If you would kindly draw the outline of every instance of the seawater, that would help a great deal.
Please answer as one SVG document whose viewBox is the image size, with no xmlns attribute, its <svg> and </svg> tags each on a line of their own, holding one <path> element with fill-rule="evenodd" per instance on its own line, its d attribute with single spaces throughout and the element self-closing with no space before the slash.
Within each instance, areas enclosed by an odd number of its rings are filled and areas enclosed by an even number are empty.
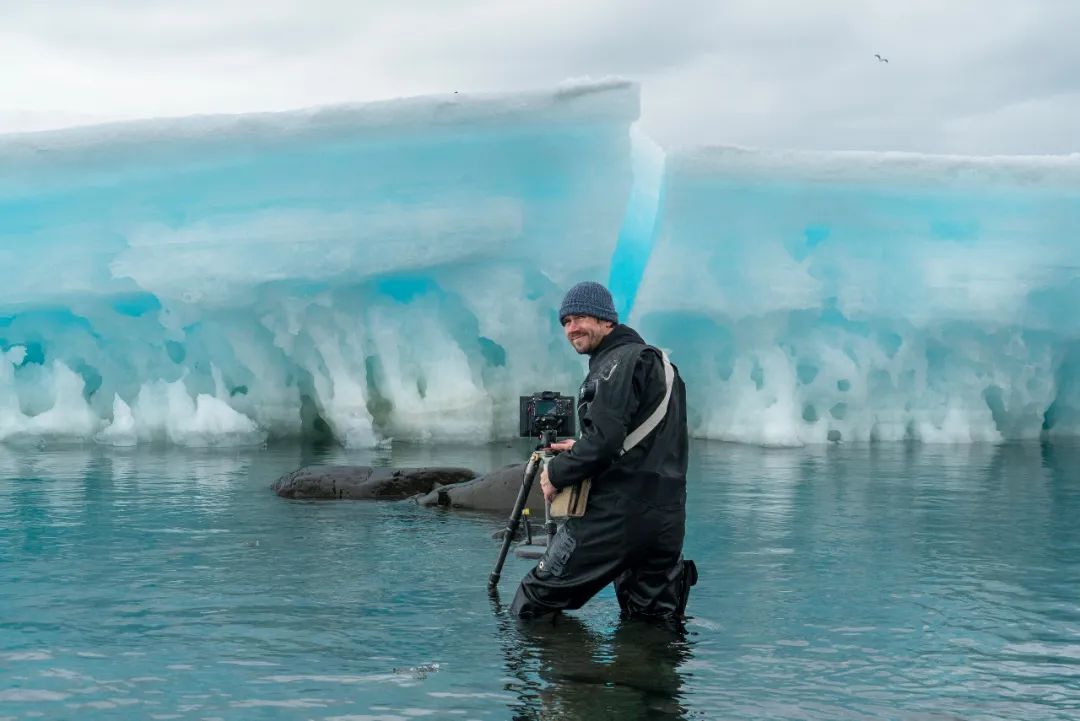
<svg viewBox="0 0 1080 721">
<path fill-rule="evenodd" d="M 506 517 L 422 508 L 411 502 L 296 502 L 275 497 L 268 486 L 279 476 L 309 462 L 395 465 L 466 465 L 480 472 L 525 459 L 527 445 L 401 447 L 361 453 L 288 447 L 229 451 L 75 448 L 0 448 L 0 719 L 331 719 L 357 721 L 417 719 L 695 719 L 1076 719 L 1080 712 L 1080 449 L 1076 445 L 930 446 L 836 446 L 788 450 L 699 442 L 692 444 L 687 552 L 701 573 L 684 631 L 620 622 L 611 589 L 557 623 L 519 624 L 500 612 L 531 562 L 510 558 L 496 602 L 484 589 L 499 546 L 492 536 Z"/>
</svg>

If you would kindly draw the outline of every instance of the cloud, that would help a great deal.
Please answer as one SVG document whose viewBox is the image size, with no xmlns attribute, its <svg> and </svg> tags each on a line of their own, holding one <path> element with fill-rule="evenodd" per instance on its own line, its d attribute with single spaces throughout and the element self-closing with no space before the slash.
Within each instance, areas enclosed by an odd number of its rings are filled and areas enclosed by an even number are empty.
<svg viewBox="0 0 1080 721">
<path fill-rule="evenodd" d="M 1071 36 L 1080 22 L 1080 4 L 1067 0 L 953 0 L 947 4 L 932 0 L 837 0 L 809 3 L 799 0 L 514 0 L 355 2 L 351 0 L 267 0 L 254 6 L 247 2 L 195 0 L 180 4 L 163 0 L 123 0 L 90 6 L 68 2 L 0 2 L 0 129 L 26 128 L 28 118 L 106 118 L 283 109 L 315 104 L 450 91 L 488 91 L 551 86 L 568 77 L 622 75 L 639 81 L 643 88 L 643 126 L 665 146 L 724 144 L 824 149 L 893 149 L 935 152 L 1076 152 L 1076 94 L 1080 92 L 1080 46 Z M 1024 126 L 1025 111 L 1036 117 L 1038 133 Z M 890 57 L 888 65 L 875 61 L 874 52 Z"/>
</svg>

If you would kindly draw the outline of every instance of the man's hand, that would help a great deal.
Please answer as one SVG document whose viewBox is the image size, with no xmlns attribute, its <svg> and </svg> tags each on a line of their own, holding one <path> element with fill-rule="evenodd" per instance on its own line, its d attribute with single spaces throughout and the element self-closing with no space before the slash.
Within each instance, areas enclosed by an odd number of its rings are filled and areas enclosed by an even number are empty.
<svg viewBox="0 0 1080 721">
<path fill-rule="evenodd" d="M 540 482 L 542 492 L 546 502 L 552 502 L 557 493 L 557 489 L 550 482 L 546 465 L 545 465 L 541 471 Z"/>
<path fill-rule="evenodd" d="M 575 439 L 567 439 L 562 441 L 558 441 L 552 444 L 549 448 L 553 451 L 569 451 L 575 445 Z"/>
</svg>

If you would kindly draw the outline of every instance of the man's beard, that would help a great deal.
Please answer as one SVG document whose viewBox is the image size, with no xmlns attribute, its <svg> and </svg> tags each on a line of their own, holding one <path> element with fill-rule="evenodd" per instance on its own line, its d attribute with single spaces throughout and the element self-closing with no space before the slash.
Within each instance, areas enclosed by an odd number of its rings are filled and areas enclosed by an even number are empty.
<svg viewBox="0 0 1080 721">
<path fill-rule="evenodd" d="M 580 347 L 573 342 L 570 343 L 578 354 L 587 355 L 594 351 L 598 344 L 598 339 L 590 334 L 583 334 L 585 335 L 579 336 L 574 340 L 580 341 L 584 341 L 584 344 Z"/>
</svg>

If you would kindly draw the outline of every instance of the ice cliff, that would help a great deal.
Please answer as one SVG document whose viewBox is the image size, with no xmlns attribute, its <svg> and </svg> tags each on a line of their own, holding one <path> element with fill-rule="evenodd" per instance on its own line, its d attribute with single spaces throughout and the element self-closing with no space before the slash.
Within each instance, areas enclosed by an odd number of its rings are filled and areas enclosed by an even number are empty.
<svg viewBox="0 0 1080 721">
<path fill-rule="evenodd" d="M 699 436 L 768 444 L 866 440 L 978 441 L 1080 432 L 1080 156 L 994 159 L 851 153 L 809 154 L 703 149 L 665 153 L 637 130 L 638 88 L 615 81 L 566 85 L 549 92 L 476 97 L 458 94 L 284 113 L 157 120 L 0 137 L 0 440 L 85 439 L 120 445 L 156 441 L 193 445 L 255 443 L 270 438 L 321 435 L 355 446 L 388 439 L 483 441 L 516 433 L 516 396 L 540 389 L 576 390 L 583 364 L 560 336 L 555 310 L 564 288 L 581 278 L 609 281 L 621 310 L 651 341 L 670 350 L 689 384 L 692 430 Z"/>
</svg>

